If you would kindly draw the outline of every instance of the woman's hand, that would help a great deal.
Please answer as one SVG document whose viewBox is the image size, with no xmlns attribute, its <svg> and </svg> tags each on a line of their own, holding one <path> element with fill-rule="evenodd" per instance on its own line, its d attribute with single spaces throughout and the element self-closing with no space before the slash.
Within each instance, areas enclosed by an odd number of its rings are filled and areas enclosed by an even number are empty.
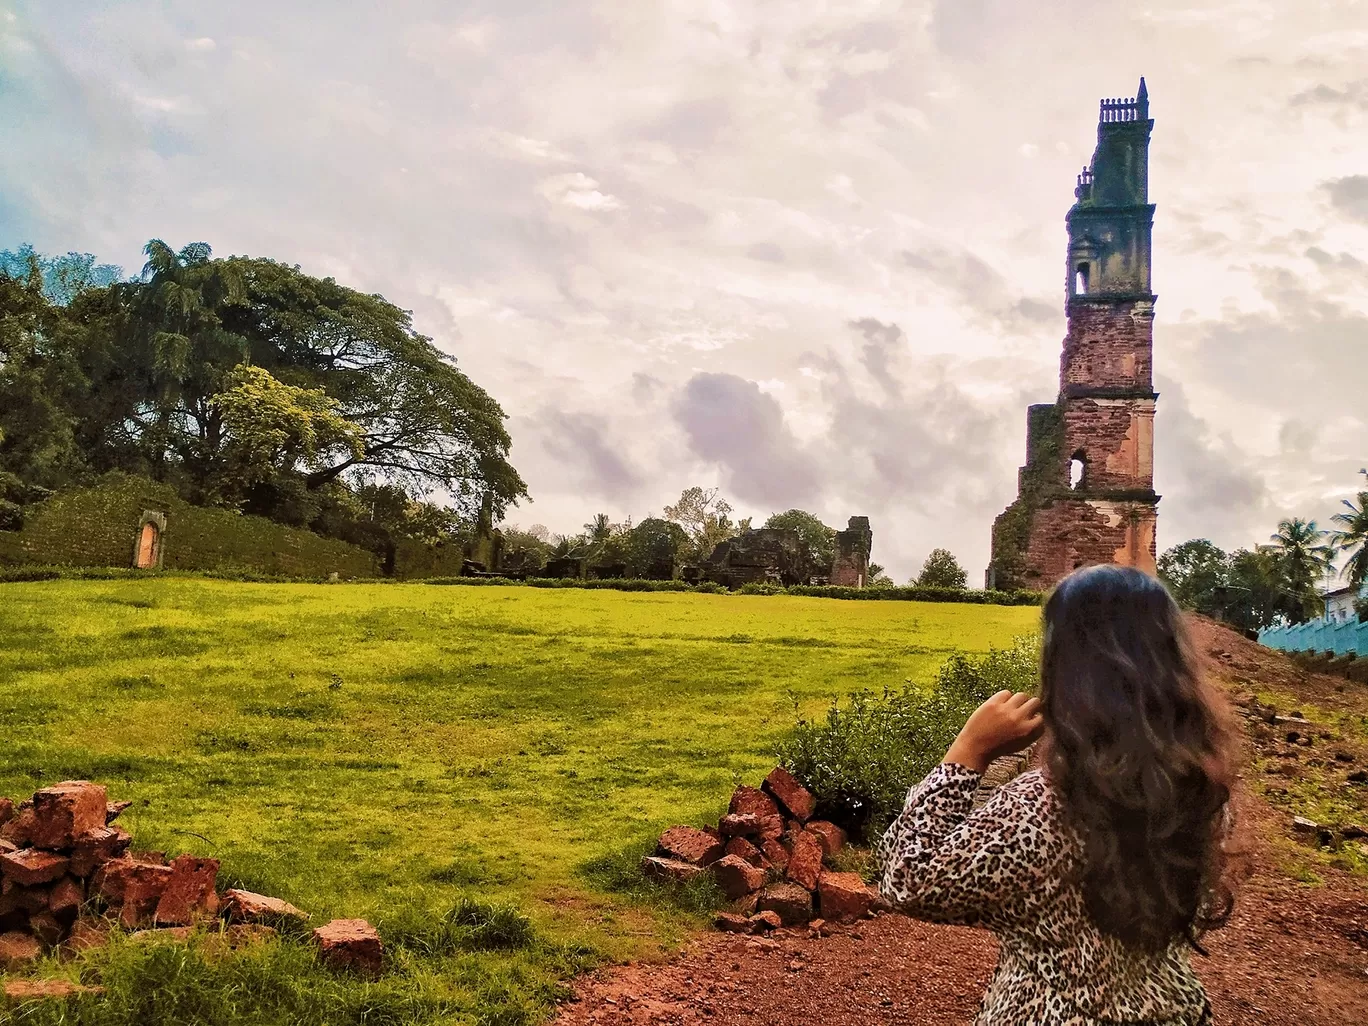
<svg viewBox="0 0 1368 1026">
<path fill-rule="evenodd" d="M 1045 728 L 1039 699 L 1025 694 L 1003 690 L 989 698 L 972 714 L 947 752 L 944 761 L 965 766 L 981 774 L 995 758 L 1022 750 L 1040 738 Z"/>
</svg>

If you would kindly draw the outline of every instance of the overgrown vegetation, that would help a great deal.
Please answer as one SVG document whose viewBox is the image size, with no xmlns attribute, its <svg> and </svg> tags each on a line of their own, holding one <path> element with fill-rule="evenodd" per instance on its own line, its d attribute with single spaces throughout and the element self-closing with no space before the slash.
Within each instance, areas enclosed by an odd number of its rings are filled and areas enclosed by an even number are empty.
<svg viewBox="0 0 1368 1026">
<path fill-rule="evenodd" d="M 909 787 L 937 765 L 963 724 L 978 705 L 1000 690 L 1035 692 L 1039 678 L 1039 638 L 1032 635 L 1018 638 L 1008 649 L 993 649 L 984 654 L 952 653 L 928 687 L 907 681 L 905 687 L 853 692 L 843 703 L 833 703 L 822 720 L 799 719 L 795 732 L 778 749 L 780 761 L 812 789 L 819 799 L 818 814 L 874 840 L 901 809 Z"/>
</svg>

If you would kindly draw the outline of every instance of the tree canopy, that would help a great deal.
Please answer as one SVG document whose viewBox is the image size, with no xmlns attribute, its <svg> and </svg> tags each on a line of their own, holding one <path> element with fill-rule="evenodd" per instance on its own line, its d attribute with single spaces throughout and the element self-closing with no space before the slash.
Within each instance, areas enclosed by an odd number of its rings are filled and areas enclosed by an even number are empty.
<svg viewBox="0 0 1368 1026">
<path fill-rule="evenodd" d="M 801 509 L 792 509 L 771 515 L 765 522 L 765 528 L 791 529 L 797 532 L 806 551 L 809 573 L 825 572 L 834 561 L 836 530 L 826 525 L 815 515 Z"/>
<path fill-rule="evenodd" d="M 917 586 L 962 589 L 967 585 L 967 574 L 950 551 L 943 548 L 935 548 L 928 556 L 919 575 L 912 583 Z"/>
<path fill-rule="evenodd" d="M 208 244 L 193 243 L 176 250 L 156 238 L 145 246 L 146 264 L 137 278 L 118 281 L 118 270 L 79 253 L 48 261 L 26 249 L 0 255 L 0 484 L 6 493 L 65 487 L 111 469 L 140 474 L 171 484 L 189 501 L 233 506 L 288 522 L 317 527 L 335 518 L 348 493 L 370 481 L 400 489 L 411 500 L 435 493 L 460 516 L 472 520 L 487 492 L 496 517 L 528 493 L 508 458 L 510 442 L 500 405 L 412 325 L 410 314 L 386 301 L 267 258 L 214 258 Z"/>
</svg>

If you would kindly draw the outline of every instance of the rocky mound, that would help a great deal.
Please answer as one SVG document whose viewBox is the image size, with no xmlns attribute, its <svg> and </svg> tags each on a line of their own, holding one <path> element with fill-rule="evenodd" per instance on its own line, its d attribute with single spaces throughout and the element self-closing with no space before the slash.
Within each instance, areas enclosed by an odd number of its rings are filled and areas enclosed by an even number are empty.
<svg viewBox="0 0 1368 1026">
<path fill-rule="evenodd" d="M 44 951 L 63 944 L 78 949 L 98 942 L 115 920 L 125 929 L 175 937 L 187 936 L 189 927 L 227 919 L 233 938 L 264 935 L 284 921 L 304 922 L 309 916 L 283 900 L 238 889 L 217 890 L 218 859 L 181 855 L 168 860 L 163 852 L 131 852 L 132 837 L 114 821 L 132 803 L 108 801 L 105 787 L 88 781 L 67 781 L 39 790 L 20 804 L 0 798 L 0 969 L 40 957 Z M 380 939 L 373 927 L 361 920 L 336 920 L 312 932 L 325 961 L 340 967 L 376 972 L 380 967 Z"/>
<path fill-rule="evenodd" d="M 752 933 L 810 923 L 820 931 L 826 921 L 849 921 L 865 917 L 882 904 L 878 894 L 856 873 L 837 871 L 830 862 L 847 844 L 846 832 L 833 823 L 813 819 L 816 803 L 814 796 L 786 770 L 777 766 L 759 788 L 740 786 L 731 797 L 728 814 L 714 827 L 673 826 L 661 835 L 656 854 L 643 859 L 642 872 L 656 880 L 683 883 L 708 873 L 732 902 L 730 910 L 718 914 L 716 926 L 731 933 Z"/>
</svg>

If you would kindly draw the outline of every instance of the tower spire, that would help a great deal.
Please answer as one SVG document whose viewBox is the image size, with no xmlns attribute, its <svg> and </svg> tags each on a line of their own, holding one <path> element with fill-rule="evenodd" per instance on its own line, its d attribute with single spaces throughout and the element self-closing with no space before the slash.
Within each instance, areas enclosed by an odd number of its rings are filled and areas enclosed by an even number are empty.
<svg viewBox="0 0 1368 1026">
<path fill-rule="evenodd" d="M 1136 102 L 1139 118 L 1145 121 L 1148 117 L 1148 94 L 1145 79 L 1141 76 L 1136 97 Z"/>
</svg>

